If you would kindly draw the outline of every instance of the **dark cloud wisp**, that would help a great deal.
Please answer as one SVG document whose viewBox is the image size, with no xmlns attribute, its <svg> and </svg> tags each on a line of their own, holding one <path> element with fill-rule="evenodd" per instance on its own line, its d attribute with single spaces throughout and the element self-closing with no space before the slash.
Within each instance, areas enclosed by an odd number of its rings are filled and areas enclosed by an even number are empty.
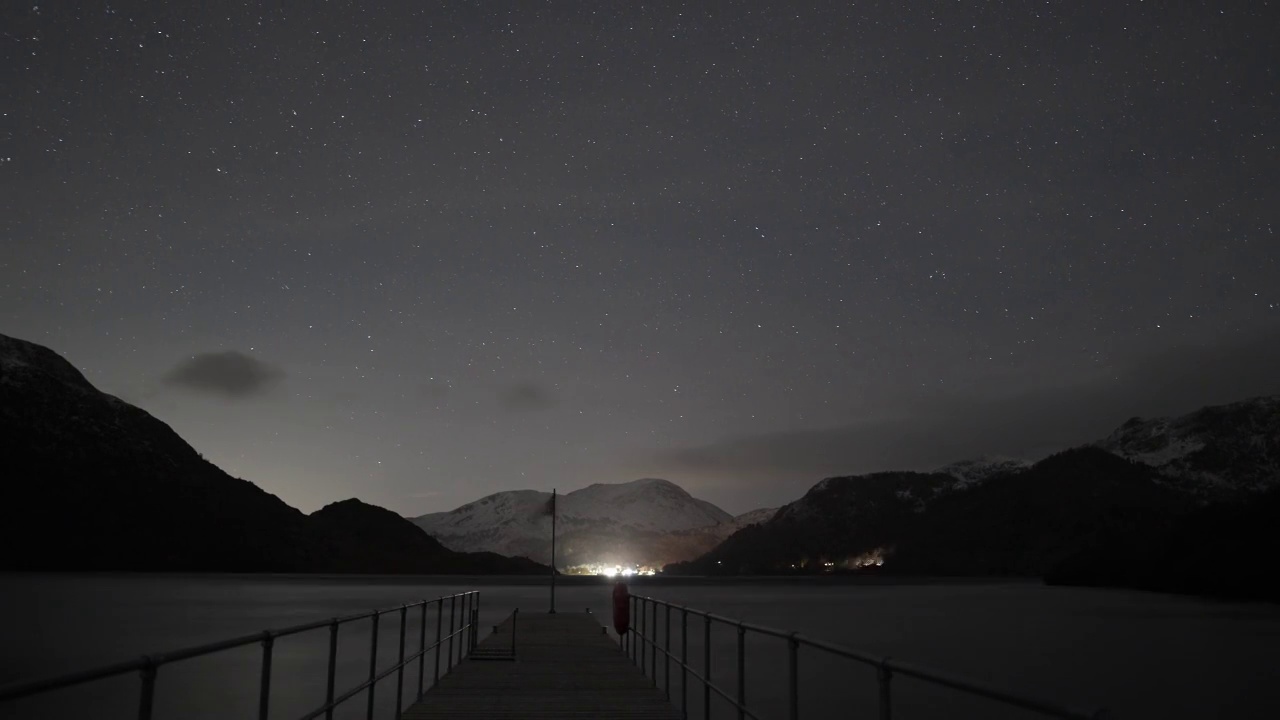
<svg viewBox="0 0 1280 720">
<path fill-rule="evenodd" d="M 1008 455 L 1034 460 L 1064 449 L 1101 439 L 1131 416 L 1176 416 L 1202 407 L 1280 393 L 1280 378 L 1273 369 L 1280 366 L 1280 333 L 1219 344 L 1183 345 L 1127 359 L 1090 381 L 1012 392 L 989 388 L 974 394 L 938 396 L 901 408 L 896 417 L 861 421 L 822 430 L 787 430 L 727 438 L 715 443 L 656 451 L 650 458 L 661 470 L 682 478 L 732 479 L 734 486 L 762 491 L 786 485 L 794 495 L 823 477 L 889 470 L 929 470 L 954 461 L 985 455 Z"/>
<path fill-rule="evenodd" d="M 557 404 L 557 397 L 551 388 L 532 382 L 519 382 L 503 388 L 499 392 L 499 403 L 505 409 L 512 411 L 536 411 L 549 409 Z"/>
<path fill-rule="evenodd" d="M 180 362 L 164 376 L 164 382 L 169 385 L 231 399 L 242 399 L 262 395 L 271 389 L 285 374 L 280 368 L 237 351 L 225 351 L 198 354 Z"/>
</svg>

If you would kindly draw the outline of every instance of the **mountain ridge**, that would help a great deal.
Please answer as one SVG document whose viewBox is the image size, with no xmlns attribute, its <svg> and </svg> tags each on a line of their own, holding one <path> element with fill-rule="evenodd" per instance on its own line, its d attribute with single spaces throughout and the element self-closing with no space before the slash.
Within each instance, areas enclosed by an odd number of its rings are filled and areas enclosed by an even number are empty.
<svg viewBox="0 0 1280 720">
<path fill-rule="evenodd" d="M 733 516 L 709 502 L 696 498 L 672 481 L 654 478 L 644 478 L 618 483 L 594 483 L 557 496 L 557 565 L 561 567 L 633 565 L 657 566 L 705 551 L 723 537 L 710 530 L 733 521 Z M 448 547 L 485 550 L 550 562 L 550 521 L 544 512 L 552 493 L 527 489 L 493 493 L 449 511 L 420 515 L 410 519 Z"/>
<path fill-rule="evenodd" d="M 370 568 L 334 560 L 344 554 L 365 558 L 382 572 L 439 572 L 446 568 L 477 571 L 530 572 L 530 563 L 519 559 L 506 565 L 491 558 L 477 556 L 474 567 L 454 552 L 430 550 L 430 537 L 388 510 L 357 512 L 370 534 L 364 541 L 357 531 L 301 512 L 247 480 L 232 477 L 207 461 L 168 425 L 142 409 L 98 390 L 66 360 L 48 347 L 0 334 L 0 454 L 7 462 L 6 502 L 0 504 L 0 571 L 370 572 Z M 430 553 L 437 565 L 424 564 L 411 548 Z"/>
<path fill-rule="evenodd" d="M 1246 597 L 1270 597 L 1258 569 L 1266 565 L 1267 548 L 1280 551 L 1273 528 L 1280 519 L 1280 471 L 1275 460 L 1280 444 L 1280 397 L 1265 396 L 1220 406 L 1210 406 L 1173 418 L 1131 419 L 1101 441 L 1057 453 L 1032 464 L 1010 459 L 956 462 L 933 473 L 891 472 L 823 479 L 764 523 L 739 530 L 704 556 L 665 569 L 674 574 L 778 574 L 832 572 L 1040 576 L 1059 583 L 1111 585 Z M 1188 558 L 1231 557 L 1231 572 L 1254 573 L 1243 578 L 1207 568 L 1183 569 L 1173 548 L 1183 548 Z"/>
</svg>

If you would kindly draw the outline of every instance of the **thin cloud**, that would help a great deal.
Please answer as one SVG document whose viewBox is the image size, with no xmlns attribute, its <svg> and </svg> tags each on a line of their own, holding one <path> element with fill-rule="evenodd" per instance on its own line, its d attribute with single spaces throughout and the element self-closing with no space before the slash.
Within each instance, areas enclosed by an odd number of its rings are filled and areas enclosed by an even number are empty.
<svg viewBox="0 0 1280 720">
<path fill-rule="evenodd" d="M 418 392 L 423 398 L 434 401 L 442 401 L 450 392 L 451 386 L 446 382 L 433 378 L 418 384 Z"/>
<path fill-rule="evenodd" d="M 548 409 L 557 404 L 558 400 L 553 390 L 545 386 L 532 382 L 521 382 L 502 388 L 499 392 L 499 403 L 505 409 L 512 411 L 539 411 Z"/>
<path fill-rule="evenodd" d="M 983 455 L 1009 455 L 1034 460 L 1063 449 L 1101 439 L 1130 417 L 1183 414 L 1202 406 L 1228 403 L 1262 395 L 1280 394 L 1280 333 L 1244 341 L 1218 345 L 1183 346 L 1131 359 L 1090 380 L 1072 384 L 1018 392 L 989 389 L 982 394 L 939 396 L 906 408 L 895 418 L 862 421 L 822 430 L 780 431 L 727 438 L 709 444 L 653 451 L 649 459 L 663 473 L 743 490 L 749 488 L 796 497 L 820 477 L 890 470 L 927 470 L 957 460 Z"/>
<path fill-rule="evenodd" d="M 198 354 L 182 361 L 165 375 L 164 382 L 169 385 L 197 392 L 233 399 L 244 399 L 265 394 L 284 376 L 284 372 L 275 366 L 237 351 L 225 351 Z"/>
</svg>

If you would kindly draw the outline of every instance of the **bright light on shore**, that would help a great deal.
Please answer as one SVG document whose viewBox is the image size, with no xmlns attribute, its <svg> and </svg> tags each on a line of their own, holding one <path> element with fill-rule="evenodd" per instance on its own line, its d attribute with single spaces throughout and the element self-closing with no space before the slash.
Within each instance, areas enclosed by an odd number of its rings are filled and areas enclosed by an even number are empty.
<svg viewBox="0 0 1280 720">
<path fill-rule="evenodd" d="M 648 576 L 657 574 L 657 569 L 649 566 L 630 565 L 626 566 L 622 565 L 609 566 L 592 564 L 575 567 L 579 572 L 574 574 L 593 574 L 598 576 L 611 578 L 618 577 Z"/>
</svg>

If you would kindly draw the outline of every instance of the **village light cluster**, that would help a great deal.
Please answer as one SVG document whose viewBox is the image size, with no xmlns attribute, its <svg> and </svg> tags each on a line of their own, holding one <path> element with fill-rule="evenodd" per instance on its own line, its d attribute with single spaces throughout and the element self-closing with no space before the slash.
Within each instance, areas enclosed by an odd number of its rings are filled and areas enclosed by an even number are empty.
<svg viewBox="0 0 1280 720">
<path fill-rule="evenodd" d="M 656 568 L 644 566 L 602 565 L 588 565 L 581 568 L 581 574 L 589 574 L 607 577 L 651 576 L 656 574 Z"/>
</svg>

